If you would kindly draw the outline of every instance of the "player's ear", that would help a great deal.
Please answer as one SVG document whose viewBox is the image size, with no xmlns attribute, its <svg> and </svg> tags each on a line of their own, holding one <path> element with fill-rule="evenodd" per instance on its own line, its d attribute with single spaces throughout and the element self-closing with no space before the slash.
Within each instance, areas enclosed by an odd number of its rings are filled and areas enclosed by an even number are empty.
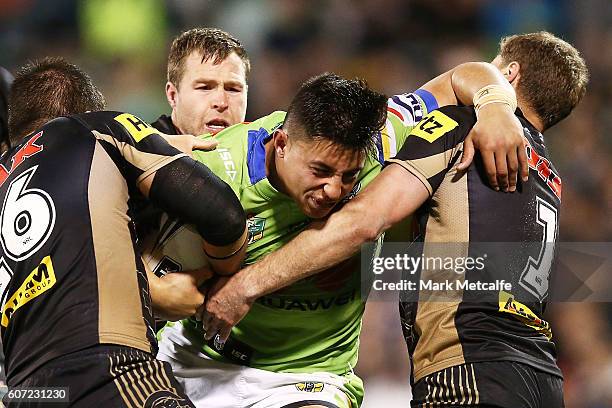
<svg viewBox="0 0 612 408">
<path fill-rule="evenodd" d="M 520 65 L 517 61 L 513 61 L 508 64 L 506 68 L 502 71 L 507 80 L 512 84 L 514 81 L 519 79 L 520 77 Z"/>
<path fill-rule="evenodd" d="M 176 87 L 172 82 L 168 81 L 166 84 L 165 90 L 166 94 L 167 100 L 171 108 L 174 109 L 176 105 L 177 95 L 178 97 L 178 91 Z"/>
<path fill-rule="evenodd" d="M 273 136 L 273 140 L 275 152 L 278 157 L 284 157 L 288 142 L 288 136 L 286 132 L 281 128 L 275 131 Z"/>
</svg>

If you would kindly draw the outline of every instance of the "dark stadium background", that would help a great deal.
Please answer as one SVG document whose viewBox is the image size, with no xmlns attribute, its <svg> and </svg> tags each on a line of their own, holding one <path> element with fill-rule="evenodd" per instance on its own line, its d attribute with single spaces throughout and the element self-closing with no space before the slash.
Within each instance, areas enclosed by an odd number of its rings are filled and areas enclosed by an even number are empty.
<svg viewBox="0 0 612 408">
<path fill-rule="evenodd" d="M 111 109 L 130 111 L 150 120 L 170 111 L 164 98 L 165 62 L 170 38 L 181 30 L 195 26 L 216 26 L 231 32 L 243 41 L 252 59 L 248 120 L 286 106 L 301 80 L 326 70 L 366 78 L 373 87 L 388 94 L 405 92 L 461 62 L 492 59 L 501 35 L 546 29 L 573 43 L 583 54 L 591 72 L 591 82 L 585 99 L 569 119 L 547 133 L 547 142 L 563 179 L 563 205 L 560 236 L 563 241 L 611 241 L 612 171 L 612 104 L 612 8 L 609 0 L 514 0 L 509 2 L 488 0 L 302 0 L 87 0 L 0 0 L 0 64 L 13 71 L 27 60 L 48 55 L 62 55 L 85 68 L 103 90 Z M 560 352 L 559 362 L 565 374 L 566 404 L 568 408 L 591 408 L 612 407 L 611 303 L 557 303 L 547 311 Z M 409 396 L 407 355 L 400 334 L 396 304 L 373 302 L 368 305 L 361 343 L 361 357 L 357 370 L 367 384 L 365 408 L 407 406 Z"/>
</svg>

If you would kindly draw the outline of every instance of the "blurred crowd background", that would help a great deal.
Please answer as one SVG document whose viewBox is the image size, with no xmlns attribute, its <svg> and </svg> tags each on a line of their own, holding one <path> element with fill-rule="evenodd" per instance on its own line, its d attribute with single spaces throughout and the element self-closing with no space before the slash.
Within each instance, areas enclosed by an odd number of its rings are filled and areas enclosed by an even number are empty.
<svg viewBox="0 0 612 408">
<path fill-rule="evenodd" d="M 547 144 L 563 179 L 563 205 L 560 235 L 562 241 L 612 241 L 612 154 L 612 44 L 612 6 L 609 0 L 514 0 L 510 2 L 491 0 L 89 0 L 0 0 L 0 64 L 13 71 L 28 60 L 48 55 L 61 55 L 88 71 L 106 96 L 110 109 L 134 112 L 150 122 L 169 110 L 164 94 L 166 57 L 172 37 L 182 30 L 197 26 L 215 26 L 232 33 L 244 43 L 252 61 L 247 121 L 285 107 L 303 79 L 326 70 L 367 79 L 373 88 L 388 94 L 407 92 L 461 62 L 493 60 L 500 36 L 546 29 L 574 44 L 584 55 L 592 78 L 585 98 L 570 118 L 547 132 Z M 554 303 L 548 310 L 559 351 L 559 363 L 565 374 L 566 407 L 572 408 L 612 408 L 612 370 L 611 303 Z M 410 396 L 408 356 L 401 336 L 396 303 L 371 302 L 367 307 L 358 372 L 366 382 L 366 408 L 406 406 Z"/>
</svg>

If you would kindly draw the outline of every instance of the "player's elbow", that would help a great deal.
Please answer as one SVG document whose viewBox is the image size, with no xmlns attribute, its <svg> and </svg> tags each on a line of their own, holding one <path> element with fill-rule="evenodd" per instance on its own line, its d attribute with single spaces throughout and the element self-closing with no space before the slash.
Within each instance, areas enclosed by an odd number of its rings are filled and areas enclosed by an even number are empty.
<svg viewBox="0 0 612 408">
<path fill-rule="evenodd" d="M 357 201 L 351 204 L 350 213 L 350 223 L 347 227 L 352 229 L 354 238 L 360 243 L 376 241 L 380 235 L 384 232 L 384 222 L 382 217 L 373 210 L 375 210 L 366 203 Z"/>
<path fill-rule="evenodd" d="M 240 240 L 245 231 L 246 225 L 246 216 L 242 207 L 238 199 L 228 184 L 224 183 L 217 188 L 217 202 L 216 204 L 217 210 L 215 214 L 211 214 L 204 226 L 199 229 L 200 233 L 207 242 L 213 245 L 221 247 L 230 245 Z"/>
<path fill-rule="evenodd" d="M 380 233 L 378 229 L 370 225 L 361 225 L 356 228 L 355 235 L 358 240 L 363 243 L 376 241 Z"/>
</svg>

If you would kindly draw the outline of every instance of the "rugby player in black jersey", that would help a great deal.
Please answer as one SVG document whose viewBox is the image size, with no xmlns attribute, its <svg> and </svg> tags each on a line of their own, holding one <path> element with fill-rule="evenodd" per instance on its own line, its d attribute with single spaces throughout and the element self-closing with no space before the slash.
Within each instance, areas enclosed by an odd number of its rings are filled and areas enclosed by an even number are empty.
<svg viewBox="0 0 612 408">
<path fill-rule="evenodd" d="M 11 399 L 10 391 L 27 387 L 68 387 L 69 406 L 142 407 L 167 407 L 192 406 L 166 364 L 155 360 L 156 343 L 147 277 L 137 248 L 131 216 L 133 198 L 143 195 L 165 210 L 195 225 L 205 241 L 203 250 L 208 253 L 213 269 L 228 273 L 234 271 L 242 260 L 246 239 L 245 215 L 232 190 L 205 167 L 169 145 L 155 129 L 131 114 L 116 112 L 90 112 L 105 109 L 104 99 L 87 75 L 62 59 L 49 58 L 25 66 L 18 73 L 11 89 L 9 122 L 10 150 L 0 158 L 0 199 L 3 203 L 0 219 L 0 278 L 2 305 L 0 322 L 9 389 L 5 402 L 10 406 L 37 406 L 36 402 Z"/>
<path fill-rule="evenodd" d="M 226 285 L 228 292 L 215 294 L 207 302 L 224 306 L 214 314 L 214 324 L 239 321 L 255 299 L 317 272 L 323 271 L 354 254 L 364 242 L 375 240 L 383 231 L 415 212 L 421 228 L 420 239 L 426 243 L 464 243 L 462 252 L 448 254 L 454 257 L 468 257 L 479 242 L 538 243 L 541 253 L 513 253 L 486 267 L 489 274 L 516 282 L 511 293 L 499 290 L 494 301 L 477 301 L 467 291 L 451 302 L 424 301 L 422 291 L 418 302 L 407 302 L 400 305 L 403 327 L 412 365 L 413 407 L 455 407 L 459 406 L 554 408 L 563 407 L 562 376 L 556 362 L 556 353 L 549 326 L 542 316 L 547 301 L 552 257 L 557 234 L 562 180 L 551 161 L 541 133 L 568 116 L 585 94 L 588 74 L 584 60 L 573 46 L 546 31 L 503 38 L 499 54 L 493 62 L 516 90 L 518 105 L 515 114 L 524 127 L 524 149 L 529 161 L 530 181 L 519 184 L 515 194 L 496 192 L 487 185 L 483 160 L 500 160 L 497 156 L 485 158 L 479 155 L 467 171 L 459 171 L 456 166 L 464 146 L 464 141 L 479 115 L 491 106 L 502 104 L 513 112 L 516 107 L 500 87 L 484 87 L 474 98 L 475 107 L 445 107 L 431 113 L 415 128 L 399 153 L 366 189 L 323 223 L 315 223 L 284 247 L 233 276 Z M 434 269 L 418 271 L 422 277 L 436 278 L 436 273 L 457 272 Z M 245 288 L 241 298 L 237 298 L 236 288 Z M 456 275 L 466 280 L 472 278 L 468 273 Z"/>
</svg>

